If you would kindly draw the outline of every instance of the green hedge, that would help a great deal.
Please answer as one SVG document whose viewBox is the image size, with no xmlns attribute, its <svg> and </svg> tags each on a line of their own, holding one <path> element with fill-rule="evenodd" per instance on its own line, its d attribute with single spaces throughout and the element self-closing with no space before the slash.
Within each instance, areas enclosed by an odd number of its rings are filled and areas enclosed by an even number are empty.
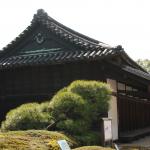
<svg viewBox="0 0 150 150">
<path fill-rule="evenodd" d="M 16 108 L 11 110 L 11 111 L 7 113 L 6 118 L 6 120 L 2 122 L 1 129 L 4 130 L 19 130 L 36 129 L 43 129 L 47 127 L 47 126 L 52 120 L 51 114 L 47 111 L 48 102 L 47 102 L 40 104 L 36 103 L 32 103 L 24 104 Z"/>
<path fill-rule="evenodd" d="M 107 84 L 101 82 L 95 81 L 90 81 L 79 80 L 72 82 L 69 86 L 64 88 L 56 93 L 52 99 L 49 106 L 49 110 L 50 110 L 53 117 L 54 118 L 58 121 L 56 124 L 56 130 L 62 130 L 77 137 L 82 144 L 84 145 L 97 144 L 96 138 L 97 139 L 98 139 L 96 135 L 92 132 L 93 128 L 93 124 L 98 124 L 100 119 L 101 115 L 107 112 L 109 108 L 109 102 L 111 95 L 111 90 Z"/>
<path fill-rule="evenodd" d="M 49 111 L 50 109 L 51 114 L 56 121 L 58 121 L 56 125 L 56 129 L 65 131 L 71 134 L 81 134 L 89 128 L 89 124 L 87 123 L 87 119 L 82 119 L 88 117 L 88 115 L 86 109 L 87 104 L 82 97 L 78 95 L 71 92 L 63 91 L 59 91 L 52 99 L 49 106 Z M 78 128 L 81 126 L 82 126 L 82 128 Z"/>
<path fill-rule="evenodd" d="M 102 114 L 108 111 L 109 107 L 109 103 L 108 102 L 110 99 L 111 90 L 109 86 L 106 84 L 101 82 L 95 81 L 90 81 L 78 80 L 71 83 L 68 88 L 68 91 L 72 92 L 79 95 L 85 100 L 87 101 L 89 112 L 90 110 L 90 115 L 93 120 L 97 120 L 100 116 Z"/>
<path fill-rule="evenodd" d="M 60 119 L 60 115 L 64 114 L 64 117 L 67 118 L 75 118 L 73 119 L 81 117 L 84 115 L 84 110 L 86 106 L 85 103 L 84 99 L 82 99 L 82 97 L 76 94 L 69 92 L 60 92 L 54 96 L 51 101 L 49 106 L 49 110 L 50 110 L 54 118 L 59 119 Z"/>
<path fill-rule="evenodd" d="M 88 131 L 86 132 L 81 135 L 76 135 L 74 136 L 76 140 L 77 140 L 80 145 L 99 145 L 100 143 L 100 132 Z"/>
<path fill-rule="evenodd" d="M 89 129 L 89 125 L 88 122 L 87 122 L 83 119 L 75 119 L 77 120 L 73 119 L 66 119 L 64 120 L 63 120 L 57 123 L 56 128 L 57 126 L 57 129 L 65 131 L 65 132 L 70 134 L 73 135 L 82 135 Z"/>
</svg>

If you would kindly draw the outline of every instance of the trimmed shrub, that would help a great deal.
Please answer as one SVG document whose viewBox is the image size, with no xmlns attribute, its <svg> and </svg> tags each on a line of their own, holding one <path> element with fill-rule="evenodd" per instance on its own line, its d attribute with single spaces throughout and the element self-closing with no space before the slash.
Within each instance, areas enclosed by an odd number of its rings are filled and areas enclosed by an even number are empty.
<svg viewBox="0 0 150 150">
<path fill-rule="evenodd" d="M 71 92 L 68 92 L 63 91 L 59 92 L 53 97 L 51 103 L 50 101 L 49 109 L 51 112 L 51 114 L 57 123 L 56 126 L 56 130 L 62 130 L 72 134 L 80 134 L 87 130 L 89 127 L 89 123 L 86 122 L 91 119 L 88 119 L 89 114 L 88 116 L 86 109 L 86 103 L 82 98 L 82 97 L 78 95 Z M 78 128 L 81 126 L 82 126 L 82 128 Z"/>
<path fill-rule="evenodd" d="M 85 116 L 85 111 L 84 111 L 86 107 L 86 103 L 85 102 L 83 98 L 82 100 L 82 97 L 78 95 L 71 92 L 60 92 L 54 96 L 51 101 L 49 106 L 49 110 L 50 110 L 53 117 L 58 120 L 66 119 L 70 118 L 72 119 L 76 119 L 81 118 Z"/>
<path fill-rule="evenodd" d="M 92 130 L 95 130 L 99 120 L 102 115 L 108 111 L 111 91 L 109 87 L 104 83 L 99 82 L 95 81 L 85 81 L 80 80 L 72 82 L 69 86 L 68 86 L 57 92 L 55 96 L 53 97 L 51 103 L 50 101 L 49 109 L 52 115 L 56 120 L 55 121 L 55 129 L 58 130 L 64 131 L 72 135 L 79 141 L 80 141 L 81 145 L 90 145 L 99 144 L 99 136 Z"/>
<path fill-rule="evenodd" d="M 89 131 L 87 132 L 83 133 L 85 134 L 80 135 L 76 135 L 75 138 L 79 143 L 81 145 L 99 145 L 100 143 L 100 133 L 99 132 Z"/>
<path fill-rule="evenodd" d="M 49 104 L 49 101 L 44 102 L 40 103 L 38 107 L 39 111 L 43 112 L 47 112 L 45 113 L 49 112 L 48 108 Z"/>
<path fill-rule="evenodd" d="M 93 120 L 97 120 L 100 116 L 102 114 L 108 111 L 109 107 L 109 103 L 111 91 L 108 85 L 104 83 L 96 81 L 90 81 L 78 80 L 71 83 L 68 88 L 68 91 L 72 92 L 79 95 L 85 100 L 87 101 L 88 108 L 90 112 L 91 117 Z"/>
<path fill-rule="evenodd" d="M 83 135 L 83 133 L 85 133 L 89 128 L 89 126 L 88 121 L 87 123 L 84 119 L 76 120 L 70 119 L 67 119 L 63 120 L 57 123 L 56 127 L 60 130 L 62 130 L 69 133 L 73 135 Z"/>
<path fill-rule="evenodd" d="M 48 102 L 40 104 L 36 103 L 32 103 L 24 104 L 8 112 L 6 116 L 6 120 L 2 122 L 1 129 L 4 130 L 19 130 L 36 129 L 42 129 L 46 128 L 48 124 L 49 124 L 51 120 L 52 122 L 52 118 L 50 114 L 47 110 Z"/>
</svg>

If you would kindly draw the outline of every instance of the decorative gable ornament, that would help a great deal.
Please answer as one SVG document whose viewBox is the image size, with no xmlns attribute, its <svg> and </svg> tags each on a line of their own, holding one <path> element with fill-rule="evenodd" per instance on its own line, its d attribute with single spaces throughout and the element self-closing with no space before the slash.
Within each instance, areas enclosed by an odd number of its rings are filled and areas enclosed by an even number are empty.
<svg viewBox="0 0 150 150">
<path fill-rule="evenodd" d="M 44 41 L 44 36 L 40 33 L 38 33 L 35 37 L 35 39 L 38 44 L 42 44 Z"/>
</svg>

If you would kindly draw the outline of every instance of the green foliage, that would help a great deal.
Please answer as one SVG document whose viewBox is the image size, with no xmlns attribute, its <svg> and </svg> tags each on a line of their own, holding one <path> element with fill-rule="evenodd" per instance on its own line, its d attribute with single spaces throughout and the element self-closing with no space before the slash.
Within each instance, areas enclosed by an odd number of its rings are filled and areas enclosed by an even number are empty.
<svg viewBox="0 0 150 150">
<path fill-rule="evenodd" d="M 6 120 L 2 122 L 1 129 L 4 130 L 19 130 L 36 129 L 44 129 L 52 119 L 51 115 L 50 114 L 47 110 L 48 102 L 44 103 L 41 104 L 41 105 L 37 103 L 32 103 L 24 104 L 14 109 L 7 113 L 6 118 Z"/>
<path fill-rule="evenodd" d="M 99 132 L 89 131 L 87 132 L 85 132 L 85 133 L 81 135 L 77 135 L 75 136 L 76 140 L 80 142 L 79 144 L 82 145 L 99 145 L 100 141 L 100 133 Z"/>
<path fill-rule="evenodd" d="M 111 92 L 110 88 L 104 83 L 96 81 L 85 81 L 80 80 L 72 82 L 68 88 L 68 91 L 70 91 L 79 95 L 85 100 L 87 101 L 87 104 L 90 112 L 89 115 L 90 115 L 92 119 L 97 120 L 98 116 L 99 118 L 101 114 L 108 111 L 109 105 L 108 101 L 110 100 L 110 96 Z"/>
<path fill-rule="evenodd" d="M 137 62 L 138 64 L 150 73 L 150 60 L 146 59 L 142 60 L 143 59 L 138 59 Z"/>
<path fill-rule="evenodd" d="M 71 83 L 69 86 L 62 89 L 56 93 L 50 102 L 46 102 L 41 104 L 35 103 L 24 104 L 17 108 L 12 110 L 7 114 L 6 119 L 1 125 L 2 130 L 16 130 L 39 129 L 45 129 L 48 125 L 48 129 L 63 131 L 70 134 L 74 137 L 80 141 L 81 145 L 90 145 L 99 144 L 99 136 L 93 130 L 93 124 L 98 124 L 100 118 L 102 114 L 108 111 L 111 92 L 110 88 L 104 83 L 99 82 L 95 81 L 83 81 L 79 80 Z"/>
<path fill-rule="evenodd" d="M 50 111 L 48 109 L 49 101 L 45 101 L 47 102 L 40 103 L 38 107 L 39 111 L 41 112 L 45 112 L 46 113 Z"/>
<path fill-rule="evenodd" d="M 99 144 L 99 136 L 93 132 L 91 131 L 93 130 L 92 125 L 96 123 L 97 125 L 102 114 L 108 111 L 111 92 L 110 88 L 104 83 L 99 82 L 95 81 L 83 81 L 79 80 L 73 82 L 67 87 L 57 92 L 55 96 L 52 99 L 49 106 L 49 110 L 50 110 L 52 115 L 56 120 L 56 130 L 60 130 L 70 134 L 77 138 L 80 141 L 81 145 Z"/>
<path fill-rule="evenodd" d="M 84 115 L 84 110 L 86 106 L 84 101 L 81 96 L 78 95 L 70 92 L 59 92 L 59 93 L 55 95 L 52 99 L 50 103 L 49 109 L 51 112 L 53 117 L 58 120 L 61 119 L 71 118 L 74 119 L 81 117 Z"/>
<path fill-rule="evenodd" d="M 78 95 L 71 92 L 63 91 L 59 92 L 52 98 L 52 99 L 50 103 L 49 110 L 50 110 L 53 117 L 58 122 L 56 126 L 56 129 L 62 130 L 72 134 L 77 134 L 82 133 L 89 128 L 89 124 L 87 123 L 85 118 L 88 118 L 88 115 L 86 111 L 87 103 L 83 100 L 81 96 Z M 79 126 L 82 126 L 82 128 L 79 128 Z"/>
<path fill-rule="evenodd" d="M 73 135 L 81 135 L 86 132 L 89 128 L 89 126 L 88 122 L 87 122 L 83 119 L 75 119 L 77 120 L 73 119 L 75 120 L 71 119 L 66 119 L 64 120 L 63 120 L 57 123 L 57 127 L 56 125 L 57 128 L 66 132 L 68 132 Z"/>
</svg>

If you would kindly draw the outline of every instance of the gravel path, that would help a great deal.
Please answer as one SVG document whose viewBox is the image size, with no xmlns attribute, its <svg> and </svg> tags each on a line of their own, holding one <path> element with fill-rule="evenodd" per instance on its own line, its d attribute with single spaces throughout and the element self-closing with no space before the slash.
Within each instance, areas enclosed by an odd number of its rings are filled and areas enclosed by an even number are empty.
<svg viewBox="0 0 150 150">
<path fill-rule="evenodd" d="M 133 142 L 131 143 L 134 144 L 142 146 L 150 146 L 150 136 L 147 136 L 143 138 Z"/>
<path fill-rule="evenodd" d="M 127 144 L 122 143 L 124 144 L 118 144 L 121 146 L 139 146 L 150 147 L 150 136 L 146 136 L 146 137 L 139 139 L 130 143 L 125 143 Z"/>
</svg>

